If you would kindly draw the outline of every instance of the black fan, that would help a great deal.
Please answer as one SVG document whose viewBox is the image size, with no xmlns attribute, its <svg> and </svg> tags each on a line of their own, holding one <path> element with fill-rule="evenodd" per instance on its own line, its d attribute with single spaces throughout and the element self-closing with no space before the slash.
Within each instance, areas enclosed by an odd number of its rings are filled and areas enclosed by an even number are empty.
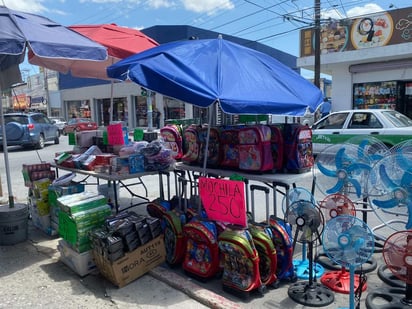
<svg viewBox="0 0 412 309">
<path fill-rule="evenodd" d="M 315 205 L 316 203 L 314 196 L 306 189 L 301 187 L 297 187 L 289 190 L 283 199 L 282 208 L 285 215 L 288 206 L 296 202 L 301 201 L 307 201 Z M 306 242 L 302 242 L 302 259 L 293 259 L 293 263 L 294 269 L 298 279 L 309 279 L 309 262 L 307 258 L 307 249 Z M 318 278 L 322 276 L 324 269 L 321 265 L 317 263 L 313 263 L 313 276 Z"/>
<path fill-rule="evenodd" d="M 330 305 L 334 300 L 334 296 L 331 290 L 321 284 L 314 281 L 313 278 L 313 243 L 320 238 L 323 228 L 323 217 L 320 211 L 312 201 L 303 201 L 297 201 L 290 205 L 286 211 L 285 220 L 292 226 L 293 234 L 293 248 L 295 248 L 296 241 L 308 244 L 309 272 L 309 282 L 297 282 L 290 286 L 288 290 L 289 297 L 298 303 L 309 306 L 314 306 L 316 307 Z"/>
</svg>

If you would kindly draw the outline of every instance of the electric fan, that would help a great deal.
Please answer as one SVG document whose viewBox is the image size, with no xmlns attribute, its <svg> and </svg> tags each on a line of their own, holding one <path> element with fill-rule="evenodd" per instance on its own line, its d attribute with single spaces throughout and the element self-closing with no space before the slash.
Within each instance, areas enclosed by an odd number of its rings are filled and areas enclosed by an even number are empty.
<svg viewBox="0 0 412 309">
<path fill-rule="evenodd" d="M 353 201 L 364 196 L 366 180 L 371 167 L 371 161 L 369 157 L 359 146 L 351 144 L 336 144 L 326 148 L 317 156 L 313 170 L 314 181 L 318 189 L 325 195 L 337 193 L 343 194 L 347 196 Z"/>
<path fill-rule="evenodd" d="M 370 173 L 368 180 L 368 198 L 377 218 L 381 223 L 376 225 L 372 230 L 379 239 L 385 240 L 386 236 L 398 231 L 402 231 L 406 229 L 410 229 L 412 224 L 412 190 L 411 186 L 412 180 L 412 153 L 408 152 L 412 149 L 412 141 L 408 141 L 397 145 L 391 149 L 391 154 L 382 159 L 376 163 Z M 378 275 L 381 280 L 390 285 L 396 287 L 403 287 L 404 283 L 395 276 L 388 272 L 387 265 L 381 265 L 378 270 Z"/>
<path fill-rule="evenodd" d="M 394 232 L 412 228 L 412 153 L 401 153 L 396 152 L 391 154 L 380 160 L 376 163 L 370 173 L 367 184 L 368 198 L 373 209 L 377 217 L 383 223 L 373 230 L 378 230 L 386 227 L 391 233 L 384 233 L 382 238 Z"/>
<path fill-rule="evenodd" d="M 373 309 L 378 308 L 382 309 L 403 308 L 412 308 L 412 231 L 408 230 L 396 232 L 386 239 L 383 250 L 383 257 L 386 264 L 393 274 L 395 276 L 406 284 L 405 288 L 378 289 L 368 293 L 366 300 L 366 305 L 368 309 Z"/>
<path fill-rule="evenodd" d="M 349 304 L 351 309 L 355 309 L 355 286 L 354 282 L 355 274 L 355 267 L 361 265 L 370 259 L 374 250 L 374 235 L 365 222 L 353 216 L 347 215 L 340 215 L 327 222 L 323 232 L 322 241 L 324 251 L 328 256 L 332 260 L 343 267 L 349 268 L 350 276 L 350 299 Z"/>
<path fill-rule="evenodd" d="M 307 201 L 314 205 L 316 204 L 315 197 L 306 189 L 301 187 L 297 187 L 289 190 L 283 199 L 282 205 L 283 213 L 285 214 L 288 207 L 294 203 L 300 201 Z M 309 262 L 307 258 L 307 253 L 306 242 L 302 242 L 302 260 L 294 259 L 293 264 L 296 275 L 298 279 L 309 279 Z M 323 267 L 317 263 L 313 263 L 313 276 L 316 278 L 320 278 L 324 271 Z"/>
<path fill-rule="evenodd" d="M 325 272 L 321 279 L 321 283 L 336 292 L 346 294 L 350 293 L 350 275 L 346 268 L 336 263 L 327 257 L 326 253 L 317 255 L 317 261 L 328 269 L 332 269 L 331 271 Z M 356 216 L 355 206 L 349 198 L 340 194 L 332 194 L 325 197 L 320 203 L 320 208 L 324 216 L 326 223 L 337 216 L 344 215 Z M 356 275 L 354 278 L 354 285 L 356 290 L 361 284 L 362 275 Z M 365 291 L 367 287 L 365 283 L 362 286 L 362 291 Z"/>
<path fill-rule="evenodd" d="M 295 247 L 296 241 L 308 244 L 309 272 L 309 282 L 297 282 L 291 285 L 288 290 L 289 297 L 297 303 L 309 306 L 317 306 L 315 307 L 330 305 L 334 300 L 334 296 L 331 290 L 321 284 L 314 281 L 313 278 L 313 244 L 318 238 L 319 240 L 323 227 L 323 218 L 321 213 L 314 203 L 302 200 L 300 201 L 296 201 L 287 208 L 285 216 L 285 221 L 291 225 L 293 233 L 293 248 Z"/>
<path fill-rule="evenodd" d="M 355 136 L 347 140 L 345 143 L 353 144 L 359 146 L 358 151 L 358 157 L 363 157 L 367 160 L 373 165 L 373 163 L 378 161 L 390 153 L 390 149 L 380 140 L 372 136 L 364 135 L 359 136 Z"/>
</svg>

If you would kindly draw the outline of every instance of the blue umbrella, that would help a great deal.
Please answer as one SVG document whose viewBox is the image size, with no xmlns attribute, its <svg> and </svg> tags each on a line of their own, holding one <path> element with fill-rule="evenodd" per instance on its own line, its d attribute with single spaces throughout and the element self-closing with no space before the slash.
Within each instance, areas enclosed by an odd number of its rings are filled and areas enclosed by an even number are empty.
<svg viewBox="0 0 412 309">
<path fill-rule="evenodd" d="M 124 59 L 107 68 L 108 77 L 124 80 L 129 79 L 146 88 L 201 107 L 207 107 L 214 103 L 218 102 L 224 112 L 232 114 L 267 114 L 290 115 L 303 115 L 308 107 L 313 113 L 322 101 L 323 96 L 320 90 L 311 83 L 286 66 L 268 55 L 217 37 L 217 39 L 179 41 L 163 44 Z"/>
<path fill-rule="evenodd" d="M 42 16 L 11 10 L 4 6 L 0 6 L 0 91 L 9 89 L 12 85 L 21 81 L 21 77 L 18 65 L 24 61 L 27 49 L 30 55 L 29 62 L 41 65 L 50 69 L 62 72 L 69 72 L 74 65 L 84 64 L 87 61 L 104 61 L 107 57 L 107 53 L 106 48 L 73 31 L 50 20 Z M 14 201 L 11 187 L 7 148 L 6 133 L 3 136 L 3 146 L 9 197 L 9 205 L 11 209 L 14 205 Z M 2 103 L 0 98 L 0 117 L 2 120 L 2 132 L 6 132 L 4 123 Z"/>
</svg>

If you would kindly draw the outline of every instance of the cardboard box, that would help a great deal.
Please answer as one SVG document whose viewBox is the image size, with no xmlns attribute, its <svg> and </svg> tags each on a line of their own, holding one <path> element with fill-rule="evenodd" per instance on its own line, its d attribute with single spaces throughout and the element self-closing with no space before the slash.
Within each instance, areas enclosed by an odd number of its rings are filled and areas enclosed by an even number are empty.
<svg viewBox="0 0 412 309">
<path fill-rule="evenodd" d="M 63 240 L 59 240 L 59 244 L 58 244 L 57 248 L 60 253 L 60 260 L 66 265 L 70 268 L 81 277 L 85 276 L 92 272 L 97 271 L 97 268 L 92 256 L 91 250 L 81 253 L 79 253 L 70 248 L 70 246 L 67 242 Z"/>
<path fill-rule="evenodd" d="M 140 277 L 153 268 L 161 264 L 165 261 L 166 253 L 162 234 L 160 236 L 131 252 L 125 253 L 125 256 L 115 261 L 111 262 L 103 257 L 97 250 L 92 250 L 94 260 L 101 274 L 115 285 L 120 288 Z"/>
</svg>

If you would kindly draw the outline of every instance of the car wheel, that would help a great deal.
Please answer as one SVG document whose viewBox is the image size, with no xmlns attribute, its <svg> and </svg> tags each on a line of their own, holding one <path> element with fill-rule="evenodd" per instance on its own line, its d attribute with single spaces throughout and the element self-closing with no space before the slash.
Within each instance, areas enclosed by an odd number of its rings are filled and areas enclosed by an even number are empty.
<svg viewBox="0 0 412 309">
<path fill-rule="evenodd" d="M 36 149 L 43 149 L 45 145 L 45 141 L 44 136 L 43 134 L 40 134 L 38 144 L 37 142 Z"/>
<path fill-rule="evenodd" d="M 56 135 L 54 140 L 54 144 L 59 144 L 60 143 L 59 139 L 60 135 L 59 131 L 56 131 Z"/>
</svg>

